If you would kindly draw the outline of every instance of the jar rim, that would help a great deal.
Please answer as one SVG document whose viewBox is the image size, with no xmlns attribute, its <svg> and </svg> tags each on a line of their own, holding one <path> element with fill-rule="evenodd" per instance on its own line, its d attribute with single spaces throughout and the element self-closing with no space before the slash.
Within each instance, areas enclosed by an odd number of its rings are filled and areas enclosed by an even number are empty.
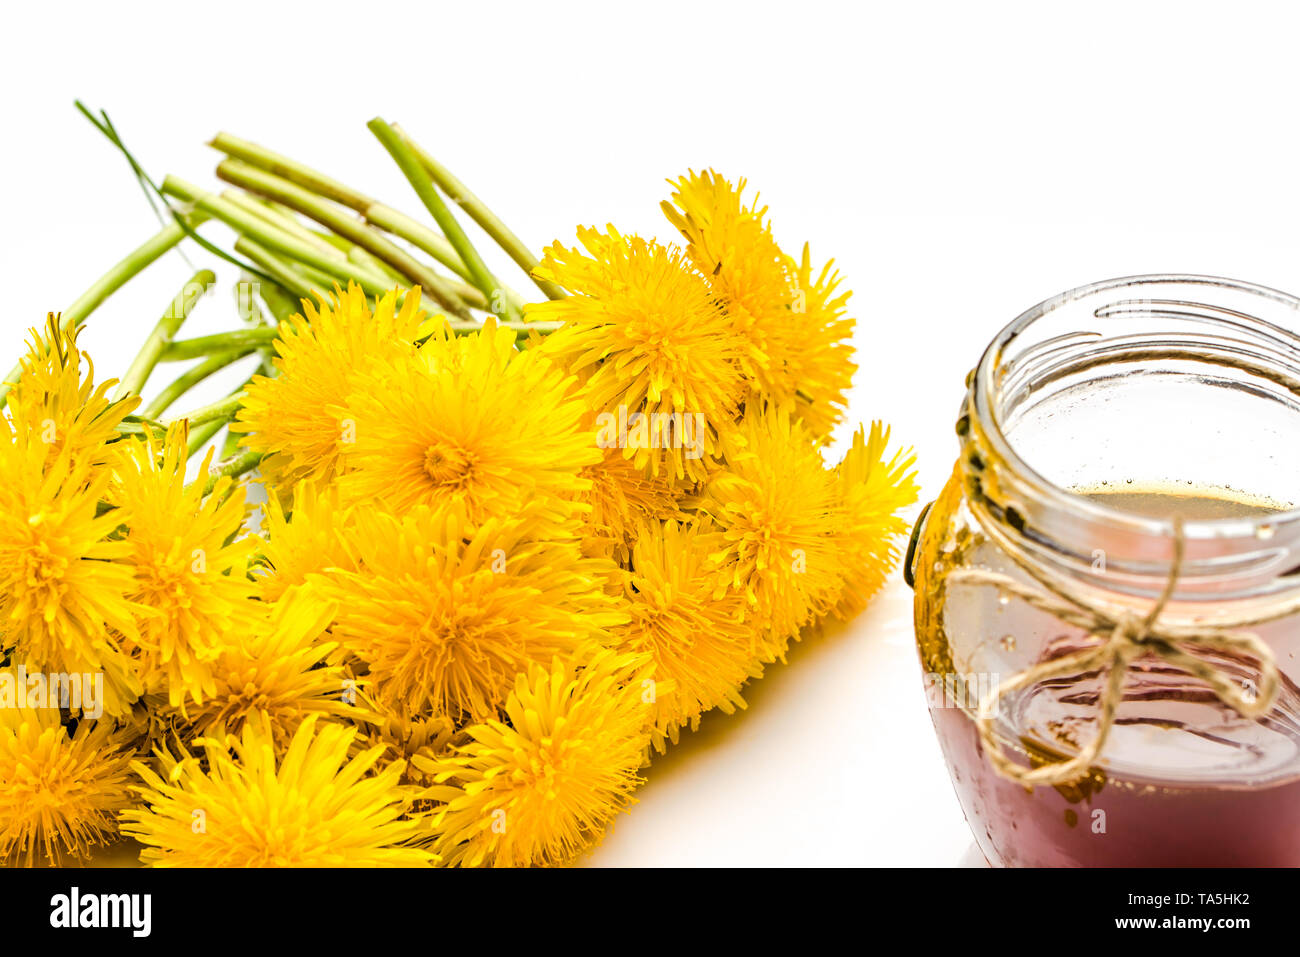
<svg viewBox="0 0 1300 957">
<path fill-rule="evenodd" d="M 1221 277 L 1192 274 L 1144 274 L 1111 279 L 1080 286 L 1044 300 L 1024 311 L 993 338 L 975 368 L 970 386 L 972 409 L 980 424 L 983 439 L 1024 485 L 1050 506 L 1060 507 L 1091 521 L 1143 536 L 1172 539 L 1177 532 L 1174 519 L 1148 516 L 1107 505 L 1095 499 L 1052 482 L 1032 466 L 1019 453 L 1003 428 L 995 398 L 999 373 L 1007 348 L 1037 321 L 1067 304 L 1105 291 L 1159 284 L 1177 284 L 1228 289 L 1272 302 L 1295 311 L 1300 329 L 1300 298 L 1269 287 Z M 1289 509 L 1256 516 L 1199 518 L 1182 522 L 1182 534 L 1187 540 L 1253 537 L 1266 525 L 1273 528 L 1292 524 L 1300 526 L 1300 504 Z M 1291 341 L 1300 355 L 1300 334 L 1251 315 L 1249 322 L 1270 334 Z"/>
</svg>

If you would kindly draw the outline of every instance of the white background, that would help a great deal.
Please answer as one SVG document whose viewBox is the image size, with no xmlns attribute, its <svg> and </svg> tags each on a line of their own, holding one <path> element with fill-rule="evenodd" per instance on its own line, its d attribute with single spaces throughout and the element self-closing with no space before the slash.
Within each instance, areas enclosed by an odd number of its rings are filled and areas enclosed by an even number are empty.
<svg viewBox="0 0 1300 957">
<path fill-rule="evenodd" d="M 657 209 L 667 177 L 705 166 L 749 179 L 769 204 L 778 239 L 792 248 L 810 239 L 815 257 L 834 256 L 855 293 L 860 363 L 850 417 L 885 419 L 919 454 L 925 500 L 935 496 L 955 458 L 951 427 L 965 374 L 996 330 L 1039 299 L 1089 281 L 1147 271 L 1207 272 L 1300 291 L 1296 22 L 1280 4 L 1016 4 L 614 3 L 228 3 L 218 4 L 10 4 L 0 76 L 6 119 L 0 169 L 3 186 L 3 367 L 17 358 L 24 330 L 62 307 L 158 226 L 123 161 L 71 107 L 75 96 L 108 110 L 127 142 L 157 179 L 169 171 L 210 187 L 216 155 L 202 144 L 221 128 L 280 150 L 413 213 L 421 207 L 363 124 L 375 114 L 400 122 L 535 245 L 572 237 L 575 224 L 604 224 L 672 239 Z M 652 768 L 640 802 L 590 858 L 593 864 L 954 864 L 971 861 L 970 840 L 929 728 L 911 636 L 910 594 L 898 580 L 852 628 L 805 643 L 751 691 L 749 713 L 716 717 Z M 192 270 L 173 253 L 94 314 L 84 341 L 104 374 L 120 374 L 142 337 Z M 225 296 L 202 304 L 187 334 L 218 331 L 236 322 Z M 195 404 L 223 393 L 227 382 L 195 396 Z"/>
</svg>

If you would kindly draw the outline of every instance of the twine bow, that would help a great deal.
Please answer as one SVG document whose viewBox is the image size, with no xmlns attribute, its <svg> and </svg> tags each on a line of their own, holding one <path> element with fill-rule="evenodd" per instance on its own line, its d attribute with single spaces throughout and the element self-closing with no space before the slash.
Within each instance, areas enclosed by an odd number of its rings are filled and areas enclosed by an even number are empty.
<svg viewBox="0 0 1300 957">
<path fill-rule="evenodd" d="M 1027 786 L 1066 784 L 1083 776 L 1101 753 L 1122 702 L 1125 679 L 1132 660 L 1152 653 L 1208 684 L 1220 700 L 1246 718 L 1255 719 L 1268 714 L 1278 692 L 1279 675 L 1272 651 L 1256 634 L 1235 628 L 1163 625 L 1158 620 L 1175 591 L 1183 563 L 1184 539 L 1181 520 L 1175 520 L 1175 552 L 1167 582 L 1159 599 L 1144 617 L 1126 610 L 1116 614 L 1091 607 L 1079 594 L 1059 585 L 1030 586 L 1000 573 L 979 569 L 958 569 L 949 574 L 948 583 L 987 585 L 1081 629 L 1100 641 L 1096 647 L 1033 665 L 1002 682 L 981 700 L 976 725 L 985 752 L 998 774 Z M 994 734 L 994 721 L 1001 699 L 1007 694 L 1045 680 L 1088 671 L 1105 671 L 1107 680 L 1099 701 L 1098 731 L 1091 741 L 1072 758 L 1031 768 L 1015 762 L 1004 753 Z M 1183 649 L 1188 648 L 1250 655 L 1259 661 L 1260 685 L 1253 694 L 1240 687 L 1231 675 Z M 1254 626 L 1285 616 L 1286 612 L 1245 623 Z"/>
</svg>

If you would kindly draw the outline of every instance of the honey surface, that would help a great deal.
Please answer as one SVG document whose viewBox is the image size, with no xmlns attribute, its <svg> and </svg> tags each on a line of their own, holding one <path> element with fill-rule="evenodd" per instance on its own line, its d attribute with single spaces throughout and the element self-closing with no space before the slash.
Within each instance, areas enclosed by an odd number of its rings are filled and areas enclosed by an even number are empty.
<svg viewBox="0 0 1300 957">
<path fill-rule="evenodd" d="M 1077 493 L 1106 506 L 1156 519 L 1168 519 L 1178 515 L 1188 521 L 1253 518 L 1285 510 L 1290 506 L 1227 489 L 1212 489 L 1189 487 L 1185 490 L 1175 485 L 1135 485 L 1111 486 L 1075 489 Z"/>
</svg>

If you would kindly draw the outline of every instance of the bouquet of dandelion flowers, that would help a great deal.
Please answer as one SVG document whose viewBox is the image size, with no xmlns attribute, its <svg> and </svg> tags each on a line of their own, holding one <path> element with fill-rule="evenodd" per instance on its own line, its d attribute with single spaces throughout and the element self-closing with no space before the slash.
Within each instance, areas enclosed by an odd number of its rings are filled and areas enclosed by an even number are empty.
<svg viewBox="0 0 1300 957">
<path fill-rule="evenodd" d="M 288 158 L 224 133 L 216 138 L 222 192 L 137 174 L 166 202 L 166 225 L 71 307 L 32 332 L 24 360 L 6 382 L 7 413 L 0 428 L 0 570 L 5 658 L 0 683 L 19 699 L 0 709 L 0 856 L 13 863 L 80 861 L 123 841 L 145 864 L 164 866 L 528 866 L 570 863 L 628 806 L 649 764 L 710 710 L 744 708 L 743 689 L 821 621 L 855 615 L 896 563 L 902 510 L 916 499 L 910 454 L 892 448 L 881 424 L 857 430 L 838 464 L 823 457 L 854 373 L 846 293 L 832 267 L 785 253 L 746 185 L 705 170 L 673 180 L 663 208 L 679 245 L 588 227 L 536 257 L 470 191 L 400 129 L 377 119 L 369 127 L 408 180 L 423 210 L 410 216 Z M 253 320 L 223 334 L 183 339 L 188 297 L 166 310 L 121 381 L 97 383 L 77 330 L 104 297 L 178 243 L 197 244 L 241 268 Z M 251 356 L 257 371 L 224 400 L 180 414 L 187 392 L 210 375 Z M 497 243 L 531 284 L 531 296 L 502 284 L 479 253 L 461 220 Z M 32 696 L 33 676 L 84 677 L 83 697 Z M 213 219 L 235 230 L 233 248 L 219 249 L 199 232 Z M 160 387 L 158 369 L 180 361 L 184 372 Z M 107 116 L 95 120 L 121 146 Z"/>
</svg>

